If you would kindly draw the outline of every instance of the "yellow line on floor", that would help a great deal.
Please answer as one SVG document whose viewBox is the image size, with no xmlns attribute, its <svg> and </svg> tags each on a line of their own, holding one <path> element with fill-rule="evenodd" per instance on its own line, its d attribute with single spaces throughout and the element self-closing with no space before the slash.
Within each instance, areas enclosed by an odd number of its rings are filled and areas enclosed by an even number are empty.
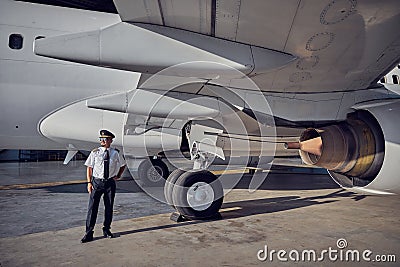
<svg viewBox="0 0 400 267">
<path fill-rule="evenodd" d="M 242 169 L 228 170 L 222 170 L 210 171 L 215 175 L 230 174 L 247 173 L 248 173 L 248 169 L 246 168 Z"/>
<path fill-rule="evenodd" d="M 22 189 L 30 189 L 35 188 L 48 187 L 64 185 L 69 185 L 86 183 L 86 180 L 79 180 L 77 181 L 70 181 L 50 182 L 41 183 L 27 184 L 20 184 L 10 185 L 0 186 L 0 190 Z"/>
</svg>

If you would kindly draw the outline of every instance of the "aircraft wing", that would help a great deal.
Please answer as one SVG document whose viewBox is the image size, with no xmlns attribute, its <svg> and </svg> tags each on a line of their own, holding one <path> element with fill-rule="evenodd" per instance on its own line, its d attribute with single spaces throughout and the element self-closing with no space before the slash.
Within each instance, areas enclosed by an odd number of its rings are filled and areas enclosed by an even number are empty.
<svg viewBox="0 0 400 267">
<path fill-rule="evenodd" d="M 114 2 L 122 20 L 124 22 L 157 25 L 156 29 L 162 32 L 164 27 L 183 30 L 209 36 L 213 39 L 227 40 L 256 47 L 270 49 L 295 56 L 297 60 L 288 65 L 261 73 L 251 73 L 253 81 L 264 91 L 289 93 L 347 91 L 367 88 L 392 68 L 400 60 L 400 36 L 396 29 L 400 22 L 400 6 L 396 0 L 378 1 L 371 0 L 361 1 L 295 1 L 291 0 L 255 1 L 229 1 L 217 0 L 199 1 L 195 0 L 145 1 L 115 0 Z M 236 81 L 239 88 L 240 81 Z"/>
<path fill-rule="evenodd" d="M 396 33 L 400 20 L 400 7 L 397 0 L 372 1 L 301 1 L 285 0 L 275 1 L 171 0 L 144 1 L 114 0 L 122 22 L 107 28 L 94 31 L 43 39 L 36 42 L 35 52 L 40 55 L 89 64 L 143 73 L 139 85 L 140 89 L 149 86 L 143 83 L 162 70 L 166 76 L 200 79 L 209 84 L 217 84 L 244 91 L 253 91 L 253 82 L 269 101 L 276 116 L 292 121 L 328 121 L 345 119 L 349 108 L 356 102 L 387 97 L 387 91 L 368 93 L 364 90 L 375 86 L 376 82 L 400 60 L 400 34 Z M 174 82 L 170 87 L 179 92 L 179 82 Z M 194 85 L 189 91 L 199 93 Z M 195 62 L 212 62 L 209 64 L 192 64 Z M 300 107 L 293 112 L 292 106 Z"/>
</svg>

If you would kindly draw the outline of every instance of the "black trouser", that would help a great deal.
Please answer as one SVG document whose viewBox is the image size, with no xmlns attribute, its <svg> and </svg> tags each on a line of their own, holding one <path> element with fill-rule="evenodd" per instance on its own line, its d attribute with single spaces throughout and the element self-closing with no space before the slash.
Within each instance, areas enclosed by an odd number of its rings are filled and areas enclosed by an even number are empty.
<svg viewBox="0 0 400 267">
<path fill-rule="evenodd" d="M 86 232 L 93 231 L 95 226 L 98 212 L 98 209 L 101 197 L 104 193 L 103 197 L 105 210 L 104 214 L 105 216 L 103 225 L 105 229 L 110 229 L 113 213 L 113 207 L 116 189 L 116 184 L 113 179 L 109 179 L 105 181 L 97 178 L 93 178 L 92 181 L 93 189 L 90 195 L 86 224 Z"/>
</svg>

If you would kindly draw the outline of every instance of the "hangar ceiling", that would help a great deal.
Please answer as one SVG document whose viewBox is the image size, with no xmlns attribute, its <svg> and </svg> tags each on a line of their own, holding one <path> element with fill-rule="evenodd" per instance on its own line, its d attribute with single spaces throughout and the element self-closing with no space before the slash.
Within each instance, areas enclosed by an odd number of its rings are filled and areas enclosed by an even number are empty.
<svg viewBox="0 0 400 267">
<path fill-rule="evenodd" d="M 50 5 L 66 7 L 73 8 L 89 10 L 102 12 L 113 13 L 117 13 L 117 11 L 114 4 L 112 0 L 21 0 L 19 1 Z"/>
</svg>

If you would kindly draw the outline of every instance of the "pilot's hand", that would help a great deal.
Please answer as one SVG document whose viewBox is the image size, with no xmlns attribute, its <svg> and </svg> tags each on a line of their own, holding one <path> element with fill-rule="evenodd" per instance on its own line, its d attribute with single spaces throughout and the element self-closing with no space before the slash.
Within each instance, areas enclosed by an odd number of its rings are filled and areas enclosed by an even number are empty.
<svg viewBox="0 0 400 267">
<path fill-rule="evenodd" d="M 92 184 L 90 183 L 88 183 L 87 189 L 89 194 L 92 192 L 93 188 Z"/>
</svg>

